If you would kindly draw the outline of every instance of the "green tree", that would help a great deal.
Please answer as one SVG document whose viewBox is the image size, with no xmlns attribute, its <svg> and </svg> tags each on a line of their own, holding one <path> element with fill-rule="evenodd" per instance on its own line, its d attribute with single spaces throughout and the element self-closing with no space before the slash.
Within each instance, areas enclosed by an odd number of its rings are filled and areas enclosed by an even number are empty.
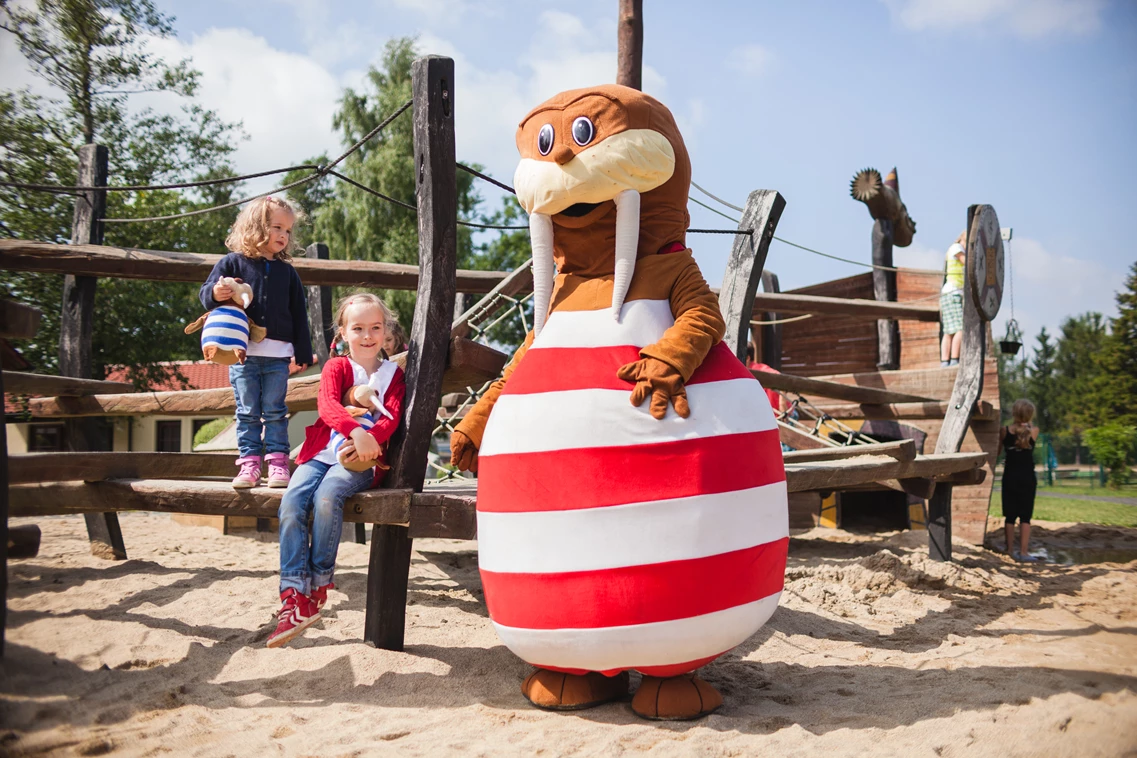
<svg viewBox="0 0 1137 758">
<path fill-rule="evenodd" d="M 1029 396 L 1036 407 L 1037 424 L 1042 433 L 1054 433 L 1057 427 L 1055 400 L 1056 392 L 1055 387 L 1056 383 L 1054 366 L 1055 356 L 1055 346 L 1044 325 L 1036 338 L 1037 345 L 1034 350 L 1034 356 L 1030 366 L 1030 375 L 1026 385 Z"/>
<path fill-rule="evenodd" d="M 332 258 L 417 264 L 418 256 L 413 129 L 411 114 L 406 112 L 347 158 L 335 169 L 355 181 L 413 207 L 407 208 L 383 200 L 346 182 L 324 180 L 311 183 L 288 194 L 312 216 L 312 229 L 306 240 L 325 242 Z M 402 38 L 387 42 L 380 66 L 369 69 L 363 90 L 346 89 L 332 123 L 342 134 L 344 148 L 356 143 L 412 96 L 411 65 L 416 55 L 414 39 Z M 527 234 L 486 232 L 490 241 L 477 244 L 471 228 L 458 226 L 457 259 L 459 268 L 499 269 L 508 267 L 517 258 L 522 236 L 527 250 Z M 482 199 L 474 187 L 474 176 L 458 171 L 458 219 L 477 220 Z M 413 315 L 415 292 L 388 291 L 380 293 L 398 315 L 402 324 L 409 327 Z M 518 210 L 505 222 L 508 204 L 516 202 L 509 198 L 507 204 L 488 218 L 487 223 L 510 223 L 523 217 Z M 317 156 L 308 163 L 326 163 L 328 156 Z M 286 182 L 301 178 L 301 172 L 285 177 Z"/>
<path fill-rule="evenodd" d="M 1097 354 L 1098 372 L 1089 401 L 1098 424 L 1115 422 L 1125 426 L 1137 426 L 1137 262 L 1134 262 L 1125 283 L 1125 288 L 1116 294 L 1119 315 L 1111 321 L 1110 335 L 1105 339 L 1102 350 Z"/>
<path fill-rule="evenodd" d="M 1061 335 L 1056 346 L 1054 362 L 1055 392 L 1053 403 L 1061 431 L 1060 439 L 1063 444 L 1073 444 L 1075 464 L 1081 464 L 1082 433 L 1095 423 L 1091 394 L 1100 370 L 1098 359 L 1107 335 L 1104 319 L 1100 313 L 1088 312 L 1064 320 L 1061 325 Z"/>
<path fill-rule="evenodd" d="M 1134 451 L 1137 446 L 1137 427 L 1121 424 L 1115 420 L 1097 427 L 1085 430 L 1084 434 L 1086 442 L 1095 460 L 1109 472 L 1109 486 L 1114 489 L 1118 489 L 1128 481 L 1130 471 L 1129 465 L 1133 458 Z"/>
<path fill-rule="evenodd" d="M 164 91 L 187 99 L 196 91 L 198 75 L 185 60 L 170 65 L 145 50 L 144 38 L 171 36 L 173 19 L 158 12 L 150 0 L 37 0 L 33 10 L 0 0 L 0 28 L 11 34 L 33 72 L 52 86 L 58 97 L 52 99 L 21 92 L 0 92 L 0 147 L 5 157 L 1 170 L 8 181 L 66 185 L 76 183 L 76 150 L 81 144 L 96 142 L 108 146 L 110 184 L 158 184 L 234 175 L 229 161 L 240 127 L 222 122 L 214 113 L 189 103 L 178 116 L 146 110 L 132 114 L 127 103 L 133 93 Z M 195 285 L 102 279 L 97 287 L 93 344 L 94 374 L 101 377 L 109 365 L 127 365 L 132 380 L 140 387 L 166 377 L 171 371 L 161 361 L 200 357 L 195 340 L 181 333 L 182 325 L 200 314 Z M 236 209 L 169 222 L 106 224 L 106 245 L 224 253 L 223 241 Z M 69 239 L 73 197 L 0 190 L 1 232 L 10 237 L 66 243 Z M 62 280 L 61 276 L 3 272 L 0 278 L 6 296 L 37 306 L 45 314 L 39 336 L 18 346 L 39 370 L 54 372 L 58 364 L 58 338 Z M 107 213 L 110 218 L 150 217 L 180 213 L 230 200 L 238 188 L 227 185 L 186 192 L 162 191 L 108 194 Z"/>
</svg>

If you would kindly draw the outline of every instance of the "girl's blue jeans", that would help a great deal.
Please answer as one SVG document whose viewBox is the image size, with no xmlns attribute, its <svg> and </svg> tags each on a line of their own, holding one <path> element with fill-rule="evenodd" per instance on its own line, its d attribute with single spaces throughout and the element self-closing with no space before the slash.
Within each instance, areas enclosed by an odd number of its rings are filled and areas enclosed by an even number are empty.
<svg viewBox="0 0 1137 758">
<path fill-rule="evenodd" d="M 264 453 L 288 453 L 290 449 L 288 434 L 287 408 L 285 402 L 289 372 L 290 359 L 258 356 L 248 356 L 245 363 L 230 365 L 229 376 L 236 402 L 237 442 L 240 457 L 260 456 Z"/>
<path fill-rule="evenodd" d="M 313 460 L 300 465 L 293 474 L 278 511 L 281 573 L 280 591 L 292 588 L 309 595 L 312 589 L 332 582 L 342 529 L 344 502 L 348 497 L 369 487 L 373 480 L 373 471 L 351 472 L 338 464 L 332 465 Z M 313 518 L 309 535 L 309 515 Z"/>
</svg>

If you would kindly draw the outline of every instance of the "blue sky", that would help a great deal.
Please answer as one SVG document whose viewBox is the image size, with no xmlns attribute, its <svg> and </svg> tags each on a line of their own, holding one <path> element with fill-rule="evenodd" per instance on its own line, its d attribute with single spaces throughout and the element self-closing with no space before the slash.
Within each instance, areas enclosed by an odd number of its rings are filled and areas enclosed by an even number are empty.
<svg viewBox="0 0 1137 758">
<path fill-rule="evenodd" d="M 692 156 L 695 182 L 740 206 L 751 189 L 774 188 L 788 199 L 777 235 L 811 247 L 868 262 L 871 221 L 865 208 L 848 197 L 848 181 L 860 167 L 899 168 L 902 195 L 919 227 L 912 247 L 895 251 L 899 264 L 939 268 L 944 250 L 963 228 L 969 203 L 990 203 L 1016 235 L 1011 245 L 1016 316 L 1029 335 L 1086 309 L 1115 314 L 1114 295 L 1137 254 L 1137 4 L 1123 0 L 868 0 L 860 2 L 649 2 L 645 2 L 644 87 L 675 112 Z M 261 2 L 157 0 L 159 8 L 176 17 L 177 40 L 157 40 L 153 47 L 168 58 L 191 56 L 204 77 L 199 100 L 228 119 L 243 121 L 250 138 L 238 152 L 237 169 L 252 171 L 292 163 L 340 145 L 330 120 L 344 86 L 357 86 L 391 37 L 417 35 L 422 52 L 449 55 L 456 60 L 456 112 L 459 159 L 483 163 L 493 175 L 510 181 L 516 161 L 514 127 L 528 109 L 562 89 L 615 80 L 616 0 L 578 0 L 572 4 L 494 0 L 280 0 Z M 774 242 L 768 263 L 786 289 L 864 271 Z M 728 237 L 696 236 L 689 240 L 709 282 L 720 283 L 729 248 Z M 0 87 L 15 87 L 29 81 L 9 41 L 0 39 Z M 692 204 L 693 226 L 721 227 L 730 223 Z M 499 192 L 488 185 L 482 195 L 496 205 Z M 995 331 L 1011 311 L 1006 298 Z"/>
</svg>

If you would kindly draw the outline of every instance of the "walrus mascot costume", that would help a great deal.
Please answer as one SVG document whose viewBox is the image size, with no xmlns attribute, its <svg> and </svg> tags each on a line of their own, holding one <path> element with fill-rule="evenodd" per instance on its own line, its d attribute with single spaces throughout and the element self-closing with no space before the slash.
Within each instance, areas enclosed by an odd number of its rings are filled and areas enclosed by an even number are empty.
<svg viewBox="0 0 1137 758">
<path fill-rule="evenodd" d="M 479 565 L 489 614 L 501 639 L 515 654 L 538 668 L 521 685 L 524 696 L 540 708 L 575 711 L 627 696 L 631 669 L 644 674 L 631 708 L 646 719 L 689 719 L 707 715 L 723 703 L 720 694 L 692 672 L 748 639 L 772 615 L 782 591 L 788 543 L 787 489 L 776 423 L 764 391 L 726 345 L 719 305 L 685 243 L 691 163 L 671 112 L 657 100 L 627 86 L 607 85 L 561 93 L 527 114 L 516 133 L 521 159 L 514 178 L 519 203 L 529 213 L 534 275 L 534 326 L 504 372 L 460 423 L 451 437 L 452 463 L 478 473 Z"/>
</svg>

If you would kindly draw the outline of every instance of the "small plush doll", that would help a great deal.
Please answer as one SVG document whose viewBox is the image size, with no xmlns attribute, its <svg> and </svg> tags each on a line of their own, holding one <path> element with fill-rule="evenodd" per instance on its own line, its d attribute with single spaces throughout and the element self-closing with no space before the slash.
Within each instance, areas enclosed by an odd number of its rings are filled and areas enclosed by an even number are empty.
<svg viewBox="0 0 1137 758">
<path fill-rule="evenodd" d="M 630 669 L 644 674 L 630 707 L 643 718 L 691 719 L 710 713 L 723 702 L 717 690 L 693 672 L 754 635 L 775 610 L 782 590 L 788 543 L 787 486 L 776 424 L 763 388 L 722 341 L 725 327 L 719 306 L 686 244 L 691 164 L 674 118 L 664 104 L 632 88 L 608 85 L 560 93 L 525 116 L 516 133 L 521 160 L 515 176 L 518 201 L 529 214 L 533 259 L 535 325 L 500 379 L 485 392 L 451 435 L 452 463 L 478 473 L 477 509 L 480 571 L 488 613 L 506 647 L 537 668 L 523 683 L 522 692 L 536 707 L 575 711 L 627 696 Z"/>
<path fill-rule="evenodd" d="M 372 427 L 380 414 L 393 420 L 392 414 L 383 406 L 376 389 L 368 385 L 355 385 L 345 392 L 342 403 L 345 408 L 360 424 L 366 430 Z M 366 471 L 378 466 L 383 470 L 388 470 L 391 466 L 380 461 L 386 448 L 386 443 L 381 444 L 381 453 L 378 459 L 366 461 L 351 458 L 354 447 L 345 436 L 334 430 L 331 439 L 337 452 L 337 459 L 348 471 L 359 472 Z"/>
<path fill-rule="evenodd" d="M 252 301 L 252 286 L 238 279 L 223 276 L 218 282 L 233 289 L 233 298 L 200 317 L 185 328 L 185 334 L 191 334 L 202 329 L 201 345 L 204 359 L 221 365 L 244 364 L 249 341 L 259 342 L 266 337 L 266 329 L 251 322 L 245 311 Z"/>
</svg>

